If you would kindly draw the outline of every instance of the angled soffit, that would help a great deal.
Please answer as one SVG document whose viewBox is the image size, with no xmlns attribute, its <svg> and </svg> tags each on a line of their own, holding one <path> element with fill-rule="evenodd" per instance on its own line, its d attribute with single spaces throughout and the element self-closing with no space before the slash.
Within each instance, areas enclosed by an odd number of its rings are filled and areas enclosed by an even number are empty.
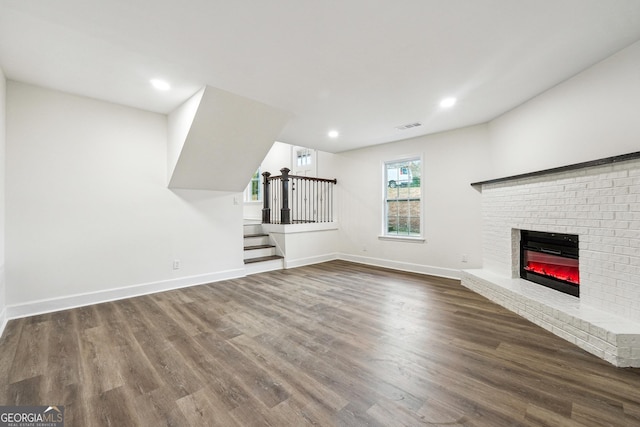
<svg viewBox="0 0 640 427">
<path fill-rule="evenodd" d="M 262 103 L 225 91 L 207 86 L 169 115 L 169 141 L 168 160 L 169 188 L 180 189 L 194 189 L 239 192 L 243 191 L 290 117 L 289 113 Z"/>
</svg>

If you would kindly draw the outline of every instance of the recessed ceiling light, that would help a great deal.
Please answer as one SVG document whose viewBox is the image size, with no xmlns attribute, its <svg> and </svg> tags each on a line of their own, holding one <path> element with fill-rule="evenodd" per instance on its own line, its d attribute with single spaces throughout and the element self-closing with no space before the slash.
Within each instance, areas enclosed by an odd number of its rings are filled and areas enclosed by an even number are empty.
<svg viewBox="0 0 640 427">
<path fill-rule="evenodd" d="M 331 138 L 337 138 L 339 136 L 339 132 L 335 130 L 332 130 L 328 132 L 328 136 Z"/>
<path fill-rule="evenodd" d="M 163 80 L 159 79 L 151 79 L 150 82 L 154 88 L 158 90 L 165 91 L 169 90 L 171 87 L 169 83 Z"/>
<path fill-rule="evenodd" d="M 457 99 L 453 97 L 448 97 L 441 100 L 440 105 L 441 108 L 449 108 L 455 105 L 457 101 Z"/>
</svg>

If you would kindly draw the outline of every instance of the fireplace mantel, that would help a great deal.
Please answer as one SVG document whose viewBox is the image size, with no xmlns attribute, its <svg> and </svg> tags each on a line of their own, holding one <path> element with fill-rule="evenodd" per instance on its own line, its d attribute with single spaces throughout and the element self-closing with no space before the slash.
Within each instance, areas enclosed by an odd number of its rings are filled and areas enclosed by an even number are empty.
<svg viewBox="0 0 640 427">
<path fill-rule="evenodd" d="M 640 158 L 640 151 L 631 153 L 604 158 L 595 160 L 572 164 L 564 166 L 526 173 L 471 183 L 471 186 L 479 188 L 486 184 L 491 184 L 526 178 L 535 177 L 556 173 L 576 170 L 591 167 L 621 162 Z"/>
</svg>

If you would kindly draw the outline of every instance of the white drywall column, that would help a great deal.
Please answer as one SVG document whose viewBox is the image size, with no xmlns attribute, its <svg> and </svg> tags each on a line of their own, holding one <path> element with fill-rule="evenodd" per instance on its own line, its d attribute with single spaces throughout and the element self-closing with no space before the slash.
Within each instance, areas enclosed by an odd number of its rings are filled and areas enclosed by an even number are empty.
<svg viewBox="0 0 640 427">
<path fill-rule="evenodd" d="M 168 133 L 167 160 L 168 182 L 170 181 L 191 127 L 201 101 L 204 94 L 205 88 L 203 88 L 168 115 Z"/>
<path fill-rule="evenodd" d="M 259 102 L 242 97 L 207 85 L 202 95 L 196 94 L 200 101 L 169 181 L 169 188 L 197 189 L 242 192 L 273 144 L 289 117 L 288 113 Z M 185 122 L 189 119 L 192 107 L 197 101 L 189 101 L 185 111 L 172 113 L 170 125 L 178 127 L 183 130 L 170 130 L 170 134 L 179 137 L 184 133 Z M 176 155 L 177 144 L 171 147 L 170 160 Z M 177 119 L 181 114 L 182 122 Z"/>
</svg>

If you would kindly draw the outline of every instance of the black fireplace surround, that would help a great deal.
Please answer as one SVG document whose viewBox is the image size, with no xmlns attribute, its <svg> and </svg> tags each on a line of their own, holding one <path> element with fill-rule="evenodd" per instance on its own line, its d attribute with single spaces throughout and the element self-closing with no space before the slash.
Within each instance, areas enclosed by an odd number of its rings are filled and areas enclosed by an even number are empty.
<svg viewBox="0 0 640 427">
<path fill-rule="evenodd" d="M 520 277 L 525 279 L 574 296 L 579 297 L 579 260 L 578 235 L 521 230 L 520 249 Z"/>
</svg>

